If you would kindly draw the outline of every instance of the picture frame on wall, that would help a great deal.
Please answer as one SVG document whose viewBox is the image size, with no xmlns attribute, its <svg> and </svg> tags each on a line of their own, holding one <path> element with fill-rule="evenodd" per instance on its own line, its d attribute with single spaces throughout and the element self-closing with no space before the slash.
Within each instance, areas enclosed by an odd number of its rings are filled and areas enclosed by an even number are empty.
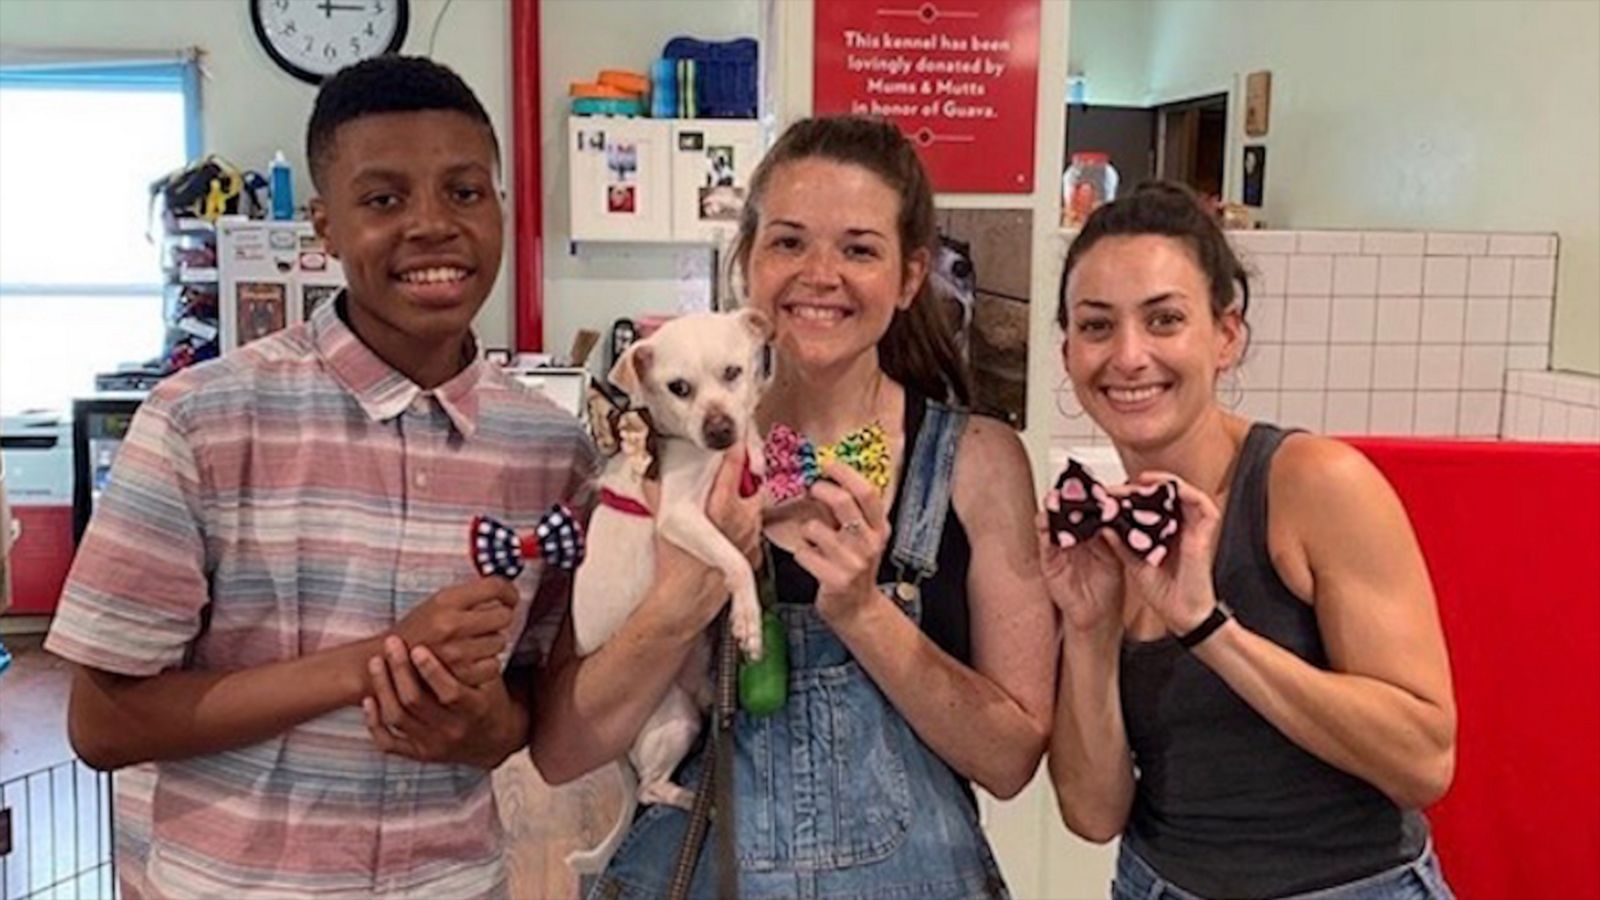
<svg viewBox="0 0 1600 900">
<path fill-rule="evenodd" d="M 1243 156 L 1242 202 L 1247 206 L 1259 208 L 1263 205 L 1264 195 L 1264 180 L 1266 160 L 1266 146 L 1257 144 L 1244 147 Z"/>
<path fill-rule="evenodd" d="M 1271 71 L 1257 71 L 1246 76 L 1244 130 L 1247 137 L 1264 137 L 1269 130 L 1270 118 Z"/>
</svg>

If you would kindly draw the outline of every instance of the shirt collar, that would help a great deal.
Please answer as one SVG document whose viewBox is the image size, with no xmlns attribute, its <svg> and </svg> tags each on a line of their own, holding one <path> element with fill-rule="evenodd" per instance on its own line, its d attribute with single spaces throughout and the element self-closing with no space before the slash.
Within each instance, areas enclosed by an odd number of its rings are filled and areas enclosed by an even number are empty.
<svg viewBox="0 0 1600 900">
<path fill-rule="evenodd" d="M 345 319 L 346 292 L 342 289 L 332 301 L 320 304 L 312 314 L 310 328 L 314 346 L 335 380 L 352 395 L 368 417 L 377 423 L 399 417 L 418 397 L 431 396 L 438 401 L 457 430 L 467 437 L 475 436 L 479 407 L 477 388 L 483 372 L 483 364 L 477 357 L 476 336 L 468 335 L 473 361 L 448 381 L 431 391 L 426 391 L 380 358 L 351 329 Z"/>
</svg>

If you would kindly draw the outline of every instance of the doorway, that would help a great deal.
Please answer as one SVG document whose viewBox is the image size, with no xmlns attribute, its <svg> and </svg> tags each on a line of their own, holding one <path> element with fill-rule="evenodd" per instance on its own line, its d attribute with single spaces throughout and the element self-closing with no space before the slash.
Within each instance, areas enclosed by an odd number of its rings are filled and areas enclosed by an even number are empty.
<svg viewBox="0 0 1600 900">
<path fill-rule="evenodd" d="M 1157 177 L 1187 184 L 1203 196 L 1221 200 L 1223 193 L 1228 107 L 1228 94 L 1220 93 L 1157 106 L 1153 110 L 1156 120 L 1158 152 L 1156 166 Z"/>
</svg>

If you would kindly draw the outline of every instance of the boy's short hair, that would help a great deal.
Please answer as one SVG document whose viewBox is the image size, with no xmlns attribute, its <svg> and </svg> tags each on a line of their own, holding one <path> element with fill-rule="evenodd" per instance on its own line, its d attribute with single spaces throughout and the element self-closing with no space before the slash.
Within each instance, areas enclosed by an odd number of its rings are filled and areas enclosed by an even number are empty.
<svg viewBox="0 0 1600 900">
<path fill-rule="evenodd" d="M 488 133 L 498 161 L 500 151 L 497 136 L 485 110 L 471 88 L 451 69 L 424 57 L 385 54 L 361 61 L 338 71 L 323 82 L 318 92 L 307 132 L 306 154 L 313 183 L 321 190 L 321 177 L 332 157 L 338 127 L 366 115 L 399 112 L 414 112 L 439 110 L 459 112 L 482 124 Z"/>
</svg>

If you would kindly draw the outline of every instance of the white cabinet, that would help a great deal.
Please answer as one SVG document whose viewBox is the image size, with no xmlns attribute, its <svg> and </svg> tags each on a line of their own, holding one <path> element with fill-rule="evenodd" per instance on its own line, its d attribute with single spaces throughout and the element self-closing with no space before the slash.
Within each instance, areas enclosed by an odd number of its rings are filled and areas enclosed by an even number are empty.
<svg viewBox="0 0 1600 900">
<path fill-rule="evenodd" d="M 224 217 L 216 223 L 221 349 L 224 354 L 255 339 L 307 319 L 318 303 L 334 295 L 345 284 L 341 264 L 328 253 L 309 222 L 301 220 L 279 221 Z"/>
<path fill-rule="evenodd" d="M 568 150 L 571 234 L 573 241 L 614 241 L 716 244 L 725 241 L 735 231 L 751 174 L 763 150 L 759 123 L 754 120 L 686 120 L 572 117 L 568 118 Z"/>
</svg>

